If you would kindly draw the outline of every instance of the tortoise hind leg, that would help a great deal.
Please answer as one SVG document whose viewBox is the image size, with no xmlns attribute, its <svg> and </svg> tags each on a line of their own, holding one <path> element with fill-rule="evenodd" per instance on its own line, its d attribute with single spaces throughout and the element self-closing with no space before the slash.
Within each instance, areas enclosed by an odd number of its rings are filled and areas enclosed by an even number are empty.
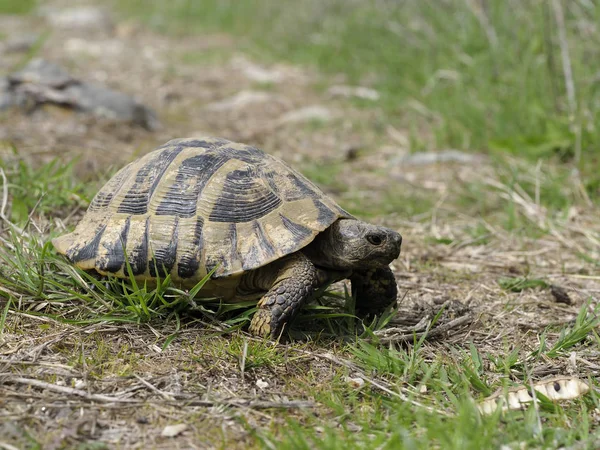
<svg viewBox="0 0 600 450">
<path fill-rule="evenodd" d="M 283 260 L 274 282 L 270 284 L 268 292 L 258 301 L 258 309 L 251 322 L 249 329 L 250 333 L 261 336 L 269 336 L 274 339 L 278 338 L 284 326 L 294 318 L 305 303 L 314 293 L 320 283 L 317 269 L 307 257 L 301 253 L 294 253 Z"/>
</svg>

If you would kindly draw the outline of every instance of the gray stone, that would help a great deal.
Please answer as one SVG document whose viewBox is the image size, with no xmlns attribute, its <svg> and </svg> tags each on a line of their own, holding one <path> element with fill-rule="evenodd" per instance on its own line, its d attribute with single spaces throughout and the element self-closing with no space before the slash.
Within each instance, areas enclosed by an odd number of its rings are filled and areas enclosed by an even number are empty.
<svg viewBox="0 0 600 450">
<path fill-rule="evenodd" d="M 205 106 L 207 109 L 215 111 L 223 111 L 240 109 L 253 104 L 270 102 L 275 100 L 274 94 L 260 91 L 251 91 L 245 90 L 239 92 L 233 96 L 217 102 L 211 103 Z"/>
<path fill-rule="evenodd" d="M 328 94 L 334 97 L 339 97 L 352 98 L 352 97 L 375 101 L 379 99 L 380 97 L 379 93 L 375 90 L 370 88 L 359 86 L 333 85 L 327 90 Z"/>
<path fill-rule="evenodd" d="M 332 112 L 328 109 L 319 105 L 312 105 L 314 106 L 309 106 L 295 110 L 290 111 L 282 115 L 278 120 L 278 124 L 299 123 L 303 123 L 313 121 L 327 122 L 333 118 Z"/>
<path fill-rule="evenodd" d="M 49 8 L 41 9 L 41 13 L 48 21 L 51 25 L 57 28 L 69 29 L 71 30 L 76 28 L 85 30 L 96 29 L 104 29 L 112 27 L 112 20 L 107 12 L 100 8 L 89 6 L 82 6 L 63 9 L 53 8 Z"/>
<path fill-rule="evenodd" d="M 32 60 L 22 69 L 9 75 L 9 80 L 14 84 L 23 84 L 27 83 L 36 84 L 51 88 L 61 88 L 74 81 L 75 81 L 64 68 L 56 64 L 40 58 L 37 58 Z"/>
<path fill-rule="evenodd" d="M 154 112 L 131 96 L 110 89 L 103 86 L 78 80 L 70 76 L 66 70 L 59 66 L 46 60 L 37 59 L 32 61 L 21 70 L 10 75 L 5 79 L 0 79 L 0 109 L 13 106 L 30 109 L 45 103 L 52 103 L 97 116 L 130 123 L 137 125 L 149 130 L 155 130 L 161 126 Z"/>
<path fill-rule="evenodd" d="M 448 150 L 444 150 L 437 152 L 419 152 L 406 155 L 399 159 L 399 163 L 407 165 L 424 165 L 440 163 L 459 163 L 468 164 L 477 162 L 483 159 L 482 155 L 466 153 L 456 150 L 450 149 Z"/>
<path fill-rule="evenodd" d="M 30 34 L 31 35 L 12 36 L 0 43 L 0 52 L 7 53 L 23 53 L 29 51 L 36 43 L 39 38 L 40 37 L 36 35 Z"/>
</svg>

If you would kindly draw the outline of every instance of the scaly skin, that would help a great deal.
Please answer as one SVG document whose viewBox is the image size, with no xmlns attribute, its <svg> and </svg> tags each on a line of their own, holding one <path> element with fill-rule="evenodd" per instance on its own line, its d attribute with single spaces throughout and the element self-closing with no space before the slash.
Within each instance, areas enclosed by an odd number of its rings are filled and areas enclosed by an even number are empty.
<svg viewBox="0 0 600 450">
<path fill-rule="evenodd" d="M 356 296 L 356 315 L 362 318 L 369 318 L 382 313 L 385 309 L 391 305 L 397 306 L 397 287 L 395 278 L 392 270 L 388 267 L 371 269 L 363 271 L 355 270 L 350 278 L 352 289 L 352 294 Z"/>
<path fill-rule="evenodd" d="M 275 280 L 269 290 L 258 302 L 258 309 L 251 322 L 249 329 L 250 334 L 278 339 L 284 326 L 294 318 L 305 303 L 315 292 L 319 284 L 318 271 L 310 260 L 301 252 L 297 252 L 284 259 Z"/>
<path fill-rule="evenodd" d="M 274 263 L 247 273 L 243 278 L 237 289 L 239 295 L 244 296 L 259 292 L 266 292 L 259 302 L 257 311 L 250 325 L 249 332 L 256 335 L 278 338 L 284 326 L 294 318 L 300 309 L 314 294 L 318 287 L 349 277 L 352 284 L 352 291 L 356 296 L 356 311 L 359 316 L 366 318 L 381 314 L 389 306 L 396 303 L 397 287 L 393 273 L 388 264 L 400 255 L 402 236 L 393 230 L 352 219 L 341 219 L 319 235 L 309 246 Z"/>
</svg>

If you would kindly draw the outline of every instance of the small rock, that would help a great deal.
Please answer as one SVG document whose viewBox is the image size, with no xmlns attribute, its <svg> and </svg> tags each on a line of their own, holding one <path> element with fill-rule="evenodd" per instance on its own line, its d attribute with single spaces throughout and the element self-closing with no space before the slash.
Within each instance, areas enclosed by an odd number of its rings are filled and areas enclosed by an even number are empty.
<svg viewBox="0 0 600 450">
<path fill-rule="evenodd" d="M 561 304 L 571 305 L 572 301 L 570 297 L 564 288 L 561 287 L 556 285 L 550 285 L 551 293 L 557 303 L 563 303 Z"/>
<path fill-rule="evenodd" d="M 37 84 L 54 88 L 61 88 L 74 80 L 65 69 L 58 65 L 41 58 L 34 58 L 27 65 L 20 70 L 9 75 L 9 81 L 13 84 Z"/>
<path fill-rule="evenodd" d="M 58 65 L 42 59 L 34 59 L 21 70 L 9 75 L 7 79 L 0 79 L 0 109 L 13 106 L 29 110 L 41 105 L 49 103 L 102 117 L 138 125 L 149 130 L 155 130 L 160 128 L 160 124 L 154 112 L 129 95 L 109 89 L 103 86 L 75 79 L 64 69 Z"/>
<path fill-rule="evenodd" d="M 379 100 L 380 96 L 376 90 L 367 87 L 357 86 L 336 85 L 331 87 L 327 90 L 328 94 L 334 97 L 342 97 L 349 98 L 354 97 L 374 101 Z"/>
<path fill-rule="evenodd" d="M 319 121 L 326 122 L 332 119 L 333 115 L 330 110 L 322 106 L 314 105 L 287 112 L 276 121 L 280 124 L 299 123 L 314 121 Z"/>
<path fill-rule="evenodd" d="M 356 160 L 360 156 L 361 148 L 362 147 L 356 146 L 348 146 L 344 151 L 344 159 L 347 161 L 352 161 Z"/>
<path fill-rule="evenodd" d="M 353 388 L 360 388 L 364 386 L 365 382 L 362 378 L 358 377 L 350 377 L 346 376 L 345 378 L 344 376 L 344 381 L 348 382 Z"/>
<path fill-rule="evenodd" d="M 114 40 L 91 41 L 87 39 L 75 38 L 71 38 L 66 41 L 63 48 L 70 53 L 74 53 L 85 54 L 96 57 L 102 57 L 117 56 L 123 52 L 124 48 L 123 42 L 118 40 Z"/>
<path fill-rule="evenodd" d="M 243 74 L 247 79 L 260 83 L 280 83 L 285 77 L 282 71 L 275 69 L 267 69 L 252 62 L 243 57 L 237 57 L 232 60 L 232 66 Z"/>
<path fill-rule="evenodd" d="M 164 428 L 161 433 L 162 438 L 163 437 L 175 437 L 182 433 L 188 429 L 188 425 L 186 424 L 177 424 L 173 425 L 169 425 Z"/>
<path fill-rule="evenodd" d="M 65 93 L 72 98 L 76 99 L 76 104 L 77 108 L 91 113 L 97 116 L 115 120 L 122 120 L 142 127 L 148 130 L 155 130 L 160 128 L 160 124 L 154 112 L 134 99 L 134 98 L 98 85 L 87 83 L 81 83 L 69 86 L 65 89 Z"/>
<path fill-rule="evenodd" d="M 64 9 L 50 8 L 43 9 L 41 13 L 48 21 L 51 25 L 58 28 L 69 29 L 77 28 L 86 30 L 93 29 L 106 29 L 112 27 L 112 21 L 109 15 L 103 10 L 99 8 L 90 6 L 83 6 Z"/>
<path fill-rule="evenodd" d="M 15 101 L 14 97 L 10 90 L 10 84 L 8 78 L 4 77 L 0 77 L 0 110 L 7 108 L 13 105 Z"/>
<path fill-rule="evenodd" d="M 256 386 L 260 388 L 262 390 L 267 389 L 265 388 L 269 387 L 269 383 L 261 379 L 257 379 L 256 384 Z"/>
<path fill-rule="evenodd" d="M 576 372 L 577 370 L 577 353 L 574 351 L 572 351 L 569 356 L 568 360 L 570 368 L 572 372 Z"/>
<path fill-rule="evenodd" d="M 266 92 L 256 91 L 249 91 L 243 90 L 231 97 L 217 102 L 211 103 L 206 106 L 207 109 L 215 111 L 222 111 L 240 109 L 252 104 L 259 103 L 265 103 L 274 100 L 274 95 Z"/>
<path fill-rule="evenodd" d="M 446 163 L 450 162 L 467 164 L 477 162 L 482 159 L 482 155 L 471 154 L 455 150 L 445 150 L 438 152 L 419 152 L 406 155 L 400 159 L 400 163 L 410 165 L 425 165 L 439 163 Z"/>
<path fill-rule="evenodd" d="M 8 38 L 4 42 L 0 42 L 0 52 L 9 53 L 23 53 L 28 51 L 34 46 L 37 41 L 39 37 L 36 35 L 23 35 L 25 36 L 20 36 Z"/>
</svg>

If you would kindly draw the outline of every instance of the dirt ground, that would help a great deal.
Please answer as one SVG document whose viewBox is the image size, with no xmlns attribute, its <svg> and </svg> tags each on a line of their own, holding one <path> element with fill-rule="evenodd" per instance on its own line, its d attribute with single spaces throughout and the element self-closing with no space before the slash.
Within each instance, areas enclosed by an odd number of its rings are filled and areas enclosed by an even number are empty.
<svg viewBox="0 0 600 450">
<path fill-rule="evenodd" d="M 48 18 L 70 2 L 45 1 L 46 14 L 20 17 L 0 17 L 0 30 L 11 39 L 31 39 L 48 32 L 37 55 L 65 66 L 74 76 L 131 94 L 156 111 L 163 127 L 153 131 L 48 107 L 28 115 L 7 114 L 0 119 L 0 142 L 14 144 L 20 159 L 34 165 L 59 155 L 67 160 L 78 156 L 77 172 L 83 179 L 98 180 L 98 173 L 116 167 L 172 138 L 207 134 L 248 143 L 277 155 L 310 176 L 320 171 L 327 179 L 315 180 L 341 204 L 375 204 L 390 212 L 368 219 L 397 229 L 404 235 L 403 254 L 394 264 L 402 302 L 395 324 L 413 324 L 445 303 L 452 306 L 445 322 L 467 317 L 427 346 L 433 356 L 449 344 L 475 344 L 496 354 L 517 346 L 530 350 L 539 345 L 538 334 L 545 326 L 571 323 L 586 300 L 599 301 L 600 281 L 578 255 L 579 249 L 600 248 L 589 231 L 597 220 L 584 209 L 575 209 L 556 231 L 539 239 L 517 236 L 488 223 L 485 243 L 475 244 L 469 232 L 479 219 L 468 212 L 457 213 L 452 205 L 459 191 L 468 183 L 499 184 L 492 162 L 479 154 L 457 162 L 420 162 L 404 158 L 409 154 L 409 132 L 386 125 L 378 108 L 359 108 L 354 101 L 319 88 L 323 83 L 344 85 L 343 77 L 331 79 L 307 69 L 282 64 L 262 65 L 236 50 L 236 40 L 229 35 L 215 34 L 178 38 L 159 35 L 134 22 L 102 21 L 90 26 L 61 26 Z M 333 340 L 325 347 L 309 343 L 302 347 L 281 347 L 277 354 L 286 361 L 276 366 L 264 365 L 244 374 L 233 350 L 249 336 L 214 337 L 211 327 L 186 326 L 165 351 L 158 344 L 174 331 L 168 326 L 94 325 L 72 326 L 24 313 L 9 313 L 0 348 L 0 448 L 24 448 L 36 439 L 47 448 L 68 448 L 81 442 L 100 441 L 116 448 L 219 448 L 227 441 L 227 448 L 244 448 L 254 441 L 250 429 L 272 429 L 283 422 L 282 409 L 292 415 L 304 407 L 315 407 L 313 400 L 296 391 L 297 380 L 309 373 L 315 384 L 323 384 L 349 370 L 331 358 L 344 343 Z M 600 352 L 591 352 L 531 368 L 534 375 L 597 374 L 600 369 Z M 498 285 L 499 278 L 526 275 L 547 280 L 569 292 L 569 304 L 557 302 L 550 289 L 505 290 Z M 407 214 L 401 202 L 386 204 L 393 198 L 429 198 L 434 208 L 422 216 Z M 27 52 L 4 48 L 0 58 L 0 72 L 9 72 L 27 58 Z M 512 199 L 532 222 L 547 220 L 546 213 L 524 197 Z M 188 428 L 172 437 L 160 436 L 166 425 L 184 423 Z M 3 158 L 15 158 L 9 145 L 0 148 Z"/>
</svg>

